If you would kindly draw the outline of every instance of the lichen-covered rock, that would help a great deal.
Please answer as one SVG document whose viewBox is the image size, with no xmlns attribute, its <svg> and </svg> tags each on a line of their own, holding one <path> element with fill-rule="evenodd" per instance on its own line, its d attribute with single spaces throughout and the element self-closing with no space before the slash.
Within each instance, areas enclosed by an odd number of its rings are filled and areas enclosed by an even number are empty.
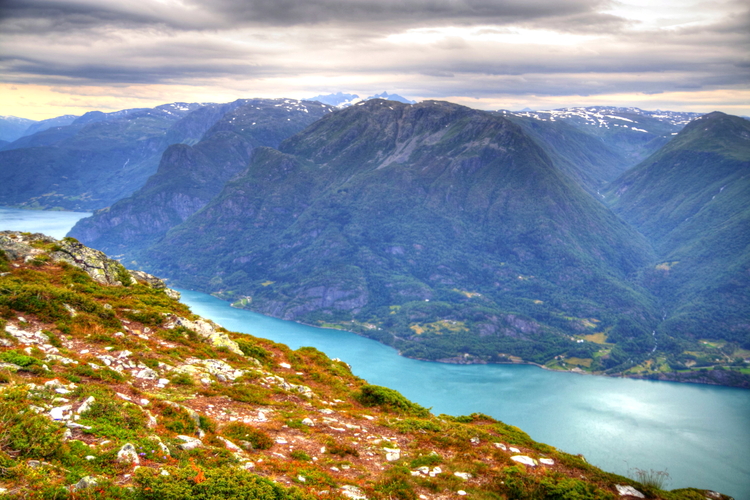
<svg viewBox="0 0 750 500">
<path fill-rule="evenodd" d="M 140 459 L 134 445 L 130 443 L 126 443 L 117 453 L 117 461 L 123 463 L 131 463 L 137 465 L 140 463 Z"/>
<path fill-rule="evenodd" d="M 174 317 L 172 322 L 167 325 L 168 328 L 173 328 L 177 326 L 181 326 L 192 330 L 205 339 L 212 345 L 219 348 L 223 347 L 239 355 L 244 355 L 237 343 L 230 339 L 226 333 L 218 330 L 218 326 L 212 322 L 201 319 L 194 321 L 179 317 Z"/>
<path fill-rule="evenodd" d="M 203 446 L 203 442 L 199 439 L 188 436 L 182 435 L 178 435 L 177 438 L 182 439 L 183 443 L 178 446 L 187 451 L 195 449 Z"/>
<path fill-rule="evenodd" d="M 137 270 L 130 270 L 129 272 L 134 279 L 140 282 L 144 282 L 152 288 L 160 290 L 164 290 L 167 295 L 175 300 L 179 300 L 181 296 L 180 293 L 172 289 L 168 288 L 163 280 L 148 273 Z"/>
<path fill-rule="evenodd" d="M 538 465 L 536 461 L 532 458 L 527 456 L 519 455 L 515 456 L 512 456 L 511 459 L 512 460 L 518 463 L 519 463 L 532 467 L 534 467 Z"/>
<path fill-rule="evenodd" d="M 110 258 L 103 252 L 87 247 L 73 238 L 66 238 L 59 240 L 40 233 L 29 234 L 16 231 L 1 231 L 0 236 L 0 249 L 12 260 L 20 260 L 28 261 L 48 253 L 52 260 L 66 262 L 85 271 L 91 278 L 100 283 L 111 285 L 131 285 L 137 280 L 143 282 L 156 289 L 164 290 L 170 298 L 180 299 L 180 293 L 168 288 L 163 280 L 141 271 L 129 271 L 118 261 Z M 70 311 L 73 316 L 75 311 Z"/>
<path fill-rule="evenodd" d="M 629 496 L 637 498 L 645 498 L 644 494 L 639 491 L 633 487 L 629 485 L 616 485 L 616 488 L 620 496 Z"/>
<path fill-rule="evenodd" d="M 88 247 L 71 238 L 66 238 L 57 242 L 58 250 L 51 253 L 51 257 L 57 261 L 63 261 L 80 268 L 86 272 L 90 277 L 99 283 L 113 285 L 129 285 L 133 283 L 133 279 L 130 273 L 117 261 L 109 258 L 102 252 Z"/>
<path fill-rule="evenodd" d="M 84 490 L 94 486 L 98 483 L 95 477 L 89 476 L 84 476 L 73 486 L 73 490 L 76 491 Z"/>
</svg>

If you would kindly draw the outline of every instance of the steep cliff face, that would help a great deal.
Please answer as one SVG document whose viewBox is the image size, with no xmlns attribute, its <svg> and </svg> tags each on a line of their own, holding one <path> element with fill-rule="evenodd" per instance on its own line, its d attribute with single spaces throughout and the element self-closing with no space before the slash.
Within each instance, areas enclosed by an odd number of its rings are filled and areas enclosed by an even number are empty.
<svg viewBox="0 0 750 500">
<path fill-rule="evenodd" d="M 201 121 L 191 115 L 178 124 L 182 134 L 196 134 L 194 128 L 213 118 L 215 122 L 204 133 L 200 142 L 193 145 L 177 144 L 170 146 L 162 155 L 158 170 L 136 193 L 80 222 L 71 230 L 70 235 L 90 245 L 121 257 L 134 266 L 140 251 L 157 241 L 170 229 L 200 209 L 217 194 L 229 179 L 247 167 L 254 149 L 261 146 L 277 146 L 283 140 L 329 112 L 331 108 L 322 104 L 284 99 L 253 99 L 241 101 L 199 112 Z M 220 112 L 224 113 L 219 119 L 215 115 Z"/>
<path fill-rule="evenodd" d="M 533 440 L 521 430 L 479 413 L 464 417 L 436 416 L 392 389 L 368 384 L 351 373 L 349 366 L 310 347 L 294 350 L 271 341 L 233 333 L 192 314 L 186 306 L 144 282 L 117 284 L 119 274 L 91 272 L 109 266 L 100 253 L 71 242 L 7 231 L 0 236 L 0 367 L 0 495 L 12 498 L 116 498 L 126 500 L 202 499 L 311 500 L 318 498 L 372 500 L 458 497 L 559 499 L 561 494 L 583 500 L 645 497 L 661 500 L 730 499 L 718 493 L 692 489 L 666 491 L 602 471 L 582 459 Z"/>
</svg>

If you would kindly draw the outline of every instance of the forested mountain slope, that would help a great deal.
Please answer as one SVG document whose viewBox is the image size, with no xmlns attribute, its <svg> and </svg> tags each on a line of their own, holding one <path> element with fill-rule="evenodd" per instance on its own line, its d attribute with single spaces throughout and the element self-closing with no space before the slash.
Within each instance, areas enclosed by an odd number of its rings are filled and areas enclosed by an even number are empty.
<svg viewBox="0 0 750 500">
<path fill-rule="evenodd" d="M 588 324 L 628 332 L 649 332 L 658 318 L 647 294 L 627 279 L 653 259 L 646 241 L 556 168 L 546 152 L 519 127 L 501 116 L 435 100 L 412 106 L 375 99 L 329 115 L 281 144 L 280 149 L 257 149 L 248 169 L 225 186 L 223 192 L 144 254 L 143 264 L 186 286 L 218 293 L 263 313 L 319 324 L 337 324 L 395 345 L 406 355 L 431 359 L 501 360 L 513 355 L 542 363 L 581 346 L 570 335 L 588 331 Z"/>
<path fill-rule="evenodd" d="M 716 112 L 694 120 L 674 139 L 658 152 L 614 182 L 607 192 L 607 201 L 619 215 L 639 229 L 653 244 L 659 256 L 658 264 L 644 274 L 644 281 L 660 299 L 665 321 L 658 326 L 660 331 L 676 337 L 723 339 L 739 343 L 746 348 L 750 348 L 750 121 Z"/>
</svg>

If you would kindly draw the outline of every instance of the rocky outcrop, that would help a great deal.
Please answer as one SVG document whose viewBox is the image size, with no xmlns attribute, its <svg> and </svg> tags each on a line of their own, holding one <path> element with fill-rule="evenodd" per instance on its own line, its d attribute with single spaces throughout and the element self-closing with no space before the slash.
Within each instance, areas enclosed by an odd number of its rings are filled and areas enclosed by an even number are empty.
<svg viewBox="0 0 750 500">
<path fill-rule="evenodd" d="M 65 262 L 83 270 L 93 279 L 99 283 L 109 285 L 122 285 L 127 286 L 137 282 L 142 282 L 155 289 L 164 290 L 170 298 L 179 299 L 180 293 L 169 289 L 162 280 L 142 271 L 129 271 L 118 261 L 110 258 L 103 252 L 87 247 L 73 238 L 65 238 L 58 240 L 40 233 L 26 233 L 15 231 L 2 231 L 0 235 L 0 250 L 11 260 L 22 260 L 26 263 L 37 259 L 40 264 L 49 259 L 58 262 Z"/>
<path fill-rule="evenodd" d="M 219 330 L 220 327 L 211 321 L 200 319 L 193 321 L 176 316 L 167 324 L 167 328 L 173 328 L 181 326 L 195 332 L 200 336 L 208 341 L 213 347 L 225 348 L 239 355 L 244 355 L 237 343 L 230 339 L 226 332 Z"/>
</svg>

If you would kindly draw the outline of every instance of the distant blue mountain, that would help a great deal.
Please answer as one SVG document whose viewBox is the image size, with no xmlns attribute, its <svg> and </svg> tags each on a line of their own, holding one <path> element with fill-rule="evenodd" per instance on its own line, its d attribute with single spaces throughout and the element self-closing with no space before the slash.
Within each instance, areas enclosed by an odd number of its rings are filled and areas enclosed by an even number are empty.
<svg viewBox="0 0 750 500">
<path fill-rule="evenodd" d="M 360 100 L 358 95 L 354 94 L 347 94 L 340 92 L 334 94 L 320 95 L 304 100 L 316 101 L 333 106 L 341 107 L 345 107 L 354 103 Z"/>
<path fill-rule="evenodd" d="M 382 99 L 400 102 L 407 104 L 416 104 L 416 101 L 410 100 L 397 94 L 389 94 L 385 91 L 380 94 L 373 95 L 363 99 L 356 94 L 351 94 L 339 92 L 334 94 L 320 95 L 307 99 L 306 100 L 316 101 L 341 108 L 347 107 L 360 102 L 375 99 Z"/>
<path fill-rule="evenodd" d="M 23 136 L 33 135 L 34 134 L 50 128 L 71 125 L 78 117 L 77 115 L 64 115 L 53 118 L 43 120 L 33 123 L 24 131 Z"/>
</svg>

